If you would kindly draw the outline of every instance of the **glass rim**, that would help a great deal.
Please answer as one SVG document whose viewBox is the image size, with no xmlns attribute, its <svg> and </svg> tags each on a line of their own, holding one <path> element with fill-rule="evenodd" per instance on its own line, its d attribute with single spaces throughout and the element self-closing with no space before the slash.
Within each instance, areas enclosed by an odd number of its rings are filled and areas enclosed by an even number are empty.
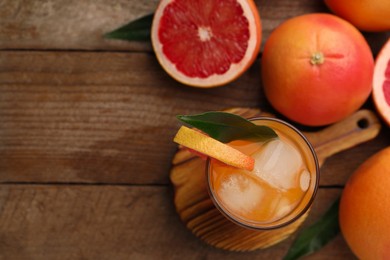
<svg viewBox="0 0 390 260">
<path fill-rule="evenodd" d="M 273 121 L 282 124 L 290 128 L 300 136 L 304 141 L 308 147 L 312 155 L 314 161 L 316 174 L 315 172 L 316 179 L 314 187 L 310 198 L 306 205 L 293 217 L 287 221 L 272 226 L 272 221 L 269 226 L 259 226 L 255 224 L 244 223 L 227 211 L 224 208 L 216 198 L 216 196 L 211 188 L 210 173 L 209 175 L 211 164 L 211 158 L 209 157 L 207 158 L 206 167 L 206 174 L 207 188 L 211 199 L 218 210 L 226 217 L 231 221 L 237 224 L 246 228 L 258 230 L 271 230 L 283 227 L 291 224 L 296 221 L 301 217 L 308 211 L 312 204 L 316 196 L 319 187 L 320 173 L 320 168 L 318 159 L 315 151 L 312 145 L 304 134 L 294 126 L 287 122 L 283 120 L 276 118 L 265 116 L 259 116 L 257 117 L 252 117 L 247 119 L 250 121 L 264 120 Z M 274 221 L 277 222 L 281 219 Z"/>
</svg>

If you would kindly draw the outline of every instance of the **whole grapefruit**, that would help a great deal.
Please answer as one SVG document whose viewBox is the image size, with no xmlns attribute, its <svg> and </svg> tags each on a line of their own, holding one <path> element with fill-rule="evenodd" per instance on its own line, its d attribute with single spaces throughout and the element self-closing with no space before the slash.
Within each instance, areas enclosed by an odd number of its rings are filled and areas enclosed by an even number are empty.
<svg viewBox="0 0 390 260">
<path fill-rule="evenodd" d="M 342 193 L 339 209 L 339 220 L 342 233 L 346 241 L 356 256 L 360 259 L 371 259 L 375 260 L 386 259 L 390 259 L 390 146 L 375 154 L 362 164 L 353 174 L 348 181 Z"/>
<path fill-rule="evenodd" d="M 390 30 L 390 0 L 325 0 L 326 5 L 337 15 L 349 21 L 359 29 L 366 31 L 385 31 Z"/>
<path fill-rule="evenodd" d="M 168 74 L 181 83 L 196 87 L 214 87 L 226 84 L 234 80 L 247 70 L 256 58 L 259 52 L 261 41 L 261 23 L 259 13 L 256 6 L 252 0 L 161 0 L 157 8 L 153 20 L 151 32 L 152 45 L 158 61 Z"/>
<path fill-rule="evenodd" d="M 341 120 L 356 111 L 366 100 L 371 93 L 374 62 L 372 53 L 364 37 L 354 26 L 342 19 L 330 14 L 313 13 L 295 17 L 284 22 L 272 32 L 265 45 L 262 58 L 261 71 L 265 94 L 272 106 L 283 115 L 292 120 L 305 125 L 318 126 L 330 124 Z"/>
</svg>

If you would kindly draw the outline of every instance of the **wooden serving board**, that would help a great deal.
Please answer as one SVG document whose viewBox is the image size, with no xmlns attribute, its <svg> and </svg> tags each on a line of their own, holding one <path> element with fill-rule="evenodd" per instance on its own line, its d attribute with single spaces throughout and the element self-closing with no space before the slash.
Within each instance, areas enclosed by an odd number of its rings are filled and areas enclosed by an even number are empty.
<svg viewBox="0 0 390 260">
<path fill-rule="evenodd" d="M 234 251 L 248 251 L 265 248 L 275 244 L 285 239 L 297 229 L 307 217 L 308 212 L 295 222 L 285 227 L 276 230 L 266 231 L 259 231 L 247 229 L 237 225 L 225 218 L 214 205 L 209 196 L 206 184 L 206 161 L 179 147 L 178 151 L 173 158 L 170 175 L 175 191 L 174 203 L 177 211 L 181 219 L 190 230 L 198 237 L 207 243 L 218 248 Z M 346 119 L 317 132 L 303 132 L 312 144 L 317 154 L 320 165 L 324 163 L 325 159 L 338 152 L 345 150 L 363 142 L 373 139 L 379 133 L 381 126 L 375 114 L 368 110 L 361 110 Z M 225 111 L 237 114 L 247 118 L 259 116 L 273 116 L 257 109 L 245 108 L 233 108 Z"/>
</svg>

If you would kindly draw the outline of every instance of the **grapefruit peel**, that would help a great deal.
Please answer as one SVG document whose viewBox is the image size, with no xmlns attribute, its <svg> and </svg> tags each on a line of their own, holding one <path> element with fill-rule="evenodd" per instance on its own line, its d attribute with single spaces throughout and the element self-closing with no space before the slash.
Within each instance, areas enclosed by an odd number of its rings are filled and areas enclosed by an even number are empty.
<svg viewBox="0 0 390 260">
<path fill-rule="evenodd" d="M 179 130 L 174 138 L 174 142 L 201 153 L 211 157 L 228 165 L 242 169 L 252 171 L 254 167 L 254 159 L 247 155 L 228 145 L 218 141 L 196 130 L 189 128 L 185 126 L 181 126 Z"/>
<path fill-rule="evenodd" d="M 390 2 L 386 0 L 324 0 L 325 4 L 327 5 L 330 10 L 338 16 L 348 21 L 360 30 L 370 32 L 385 32 L 390 30 Z"/>
<path fill-rule="evenodd" d="M 374 59 L 370 48 L 365 38 L 353 25 L 342 19 L 330 14 L 320 13 L 314 13 L 297 16 L 285 21 L 272 32 L 265 43 L 261 61 L 261 74 L 265 95 L 272 106 L 280 113 L 291 120 L 306 126 L 323 126 L 338 122 L 350 115 L 361 107 L 368 98 L 372 89 L 372 80 L 374 68 Z"/>
</svg>

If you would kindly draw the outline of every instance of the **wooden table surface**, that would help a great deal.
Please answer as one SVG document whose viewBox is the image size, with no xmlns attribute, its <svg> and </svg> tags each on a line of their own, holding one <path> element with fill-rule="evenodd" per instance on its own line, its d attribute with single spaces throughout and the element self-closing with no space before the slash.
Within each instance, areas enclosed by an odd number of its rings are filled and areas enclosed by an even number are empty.
<svg viewBox="0 0 390 260">
<path fill-rule="evenodd" d="M 257 107 L 270 112 L 274 112 L 263 95 L 259 69 L 259 60 L 240 78 L 224 87 L 212 89 L 197 89 L 181 85 L 169 77 L 158 64 L 149 43 L 134 43 L 103 39 L 102 34 L 136 18 L 154 11 L 158 1 L 106 0 L 63 1 L 59 0 L 0 0 L 0 259 L 280 259 L 285 255 L 294 237 L 268 249 L 242 253 L 222 251 L 209 246 L 191 234 L 179 219 L 173 204 L 173 190 L 169 178 L 172 158 L 178 147 L 171 141 L 180 124 L 174 116 L 178 114 L 189 114 L 232 107 Z M 339 195 L 347 179 L 362 161 L 390 144 L 389 129 L 384 124 L 378 138 L 330 157 L 322 167 L 321 186 L 309 217 L 304 225 L 312 224 Z M 284 20 L 300 14 L 315 12 L 328 12 L 322 1 L 304 0 L 257 0 L 257 5 L 263 21 L 263 45 L 272 30 Z M 353 255 L 340 235 L 324 248 L 306 259 L 354 259 Z M 364 33 L 375 55 L 390 33 Z M 368 101 L 364 107 L 373 109 L 372 102 Z"/>
</svg>

